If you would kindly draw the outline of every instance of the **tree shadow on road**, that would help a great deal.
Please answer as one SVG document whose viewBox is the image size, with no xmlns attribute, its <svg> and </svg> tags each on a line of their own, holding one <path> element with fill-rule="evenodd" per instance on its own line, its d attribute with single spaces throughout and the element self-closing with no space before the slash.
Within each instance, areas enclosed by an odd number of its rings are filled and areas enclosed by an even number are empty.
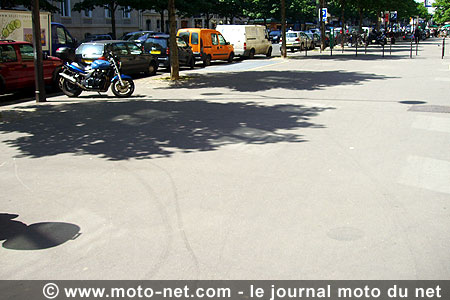
<svg viewBox="0 0 450 300">
<path fill-rule="evenodd" d="M 305 90 L 309 91 L 322 89 L 329 87 L 344 85 L 359 85 L 365 82 L 373 80 L 385 80 L 393 78 L 391 77 L 367 73 L 350 72 L 338 70 L 340 71 L 253 71 L 218 73 L 211 73 L 198 75 L 190 80 L 168 87 L 163 87 L 160 89 L 185 88 L 192 89 L 227 88 L 234 91 L 245 92 L 256 92 L 274 89 L 279 89 L 296 90 L 300 91 Z"/>
<path fill-rule="evenodd" d="M 297 132 L 289 132 L 301 128 L 324 128 L 324 125 L 316 124 L 311 120 L 320 113 L 331 108 L 311 107 L 300 105 L 285 105 L 265 106 L 253 102 L 239 103 L 215 103 L 204 101 L 165 101 L 124 99 L 113 101 L 96 101 L 72 103 L 56 105 L 43 105 L 24 107 L 20 110 L 0 112 L 0 132 L 4 134 L 13 133 L 5 136 L 1 142 L 20 151 L 19 157 L 28 157 L 37 158 L 67 153 L 78 155 L 88 154 L 97 155 L 109 160 L 119 160 L 151 158 L 169 156 L 176 152 L 212 151 L 228 144 L 252 144 L 259 145 L 283 142 L 306 142 L 305 138 Z"/>
</svg>

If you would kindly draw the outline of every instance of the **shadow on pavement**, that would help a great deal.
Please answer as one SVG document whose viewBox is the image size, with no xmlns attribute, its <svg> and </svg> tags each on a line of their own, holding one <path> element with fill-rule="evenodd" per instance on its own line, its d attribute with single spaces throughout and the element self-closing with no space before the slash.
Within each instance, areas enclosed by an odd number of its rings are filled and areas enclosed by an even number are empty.
<svg viewBox="0 0 450 300">
<path fill-rule="evenodd" d="M 305 90 L 318 90 L 328 87 L 344 85 L 357 85 L 370 80 L 385 80 L 394 78 L 376 74 L 340 71 L 334 71 L 261 71 L 225 72 L 202 74 L 197 74 L 193 79 L 182 82 L 176 85 L 160 88 L 162 89 L 185 88 L 192 88 L 196 89 L 205 88 L 227 88 L 231 90 L 242 92 L 253 92 L 264 91 L 272 89 Z"/>
<path fill-rule="evenodd" d="M 45 249 L 57 246 L 75 238 L 79 235 L 80 227 L 76 225 L 68 223 L 54 222 L 37 223 L 29 225 L 23 223 L 14 219 L 19 216 L 15 214 L 0 213 L 0 240 L 5 240 L 3 243 L 3 248 L 14 250 L 38 250 Z"/>
<path fill-rule="evenodd" d="M 285 131 L 301 128 L 324 128 L 323 125 L 313 123 L 311 119 L 326 110 L 334 108 L 310 107 L 299 105 L 284 105 L 266 106 L 251 102 L 241 103 L 214 103 L 203 101 L 172 101 L 134 100 L 126 99 L 119 101 L 94 101 L 56 105 L 42 105 L 25 107 L 25 109 L 35 108 L 35 111 L 18 110 L 3 111 L 0 117 L 0 133 L 20 133 L 20 136 L 1 141 L 9 146 L 15 148 L 20 152 L 19 157 L 29 157 L 36 158 L 68 153 L 79 155 L 87 154 L 98 155 L 109 160 L 125 160 L 133 158 L 141 159 L 168 156 L 176 152 L 213 151 L 226 144 L 266 144 L 284 142 L 306 142 L 302 135 Z"/>
</svg>

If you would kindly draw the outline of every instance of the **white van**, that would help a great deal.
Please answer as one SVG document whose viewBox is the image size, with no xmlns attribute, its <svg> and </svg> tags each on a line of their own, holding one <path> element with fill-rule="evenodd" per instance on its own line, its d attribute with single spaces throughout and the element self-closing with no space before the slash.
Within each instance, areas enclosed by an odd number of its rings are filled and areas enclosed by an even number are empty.
<svg viewBox="0 0 450 300">
<path fill-rule="evenodd" d="M 261 25 L 217 25 L 216 30 L 222 33 L 226 40 L 232 44 L 234 48 L 235 55 L 240 56 L 245 56 L 251 58 L 258 54 L 262 54 L 268 57 L 272 56 L 272 45 L 269 41 L 268 34 L 265 26 Z"/>
</svg>

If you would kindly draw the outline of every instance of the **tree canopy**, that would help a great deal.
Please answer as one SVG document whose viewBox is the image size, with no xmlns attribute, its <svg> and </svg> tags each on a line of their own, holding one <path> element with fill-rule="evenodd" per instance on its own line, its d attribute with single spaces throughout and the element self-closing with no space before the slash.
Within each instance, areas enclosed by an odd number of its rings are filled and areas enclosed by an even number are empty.
<svg viewBox="0 0 450 300">
<path fill-rule="evenodd" d="M 434 17 L 435 22 L 439 24 L 443 24 L 450 21 L 450 1 L 446 0 L 436 0 L 432 5 L 436 8 L 435 12 Z"/>
</svg>

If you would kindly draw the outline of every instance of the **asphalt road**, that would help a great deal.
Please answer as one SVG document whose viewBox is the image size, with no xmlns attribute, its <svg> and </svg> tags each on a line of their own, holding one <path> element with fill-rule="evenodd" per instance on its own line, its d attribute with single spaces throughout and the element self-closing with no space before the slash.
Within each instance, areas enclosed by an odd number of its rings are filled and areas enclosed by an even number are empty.
<svg viewBox="0 0 450 300">
<path fill-rule="evenodd" d="M 116 99 L 109 94 L 84 93 L 75 100 L 59 94 L 41 106 L 28 102 L 0 107 L 0 178 L 2 213 L 0 223 L 11 229 L 0 232 L 2 238 L 0 279 L 447 279 L 450 275 L 450 151 L 449 58 L 441 59 L 439 40 L 430 40 L 419 46 L 419 55 L 410 59 L 408 44 L 397 44 L 390 56 L 383 57 L 379 46 L 356 56 L 353 49 L 340 53 L 318 52 L 289 54 L 289 59 L 274 58 L 237 61 L 232 64 L 217 63 L 206 69 L 182 70 L 182 80 L 175 84 L 166 80 L 167 74 L 136 79 L 136 93 L 128 99 Z"/>
</svg>

